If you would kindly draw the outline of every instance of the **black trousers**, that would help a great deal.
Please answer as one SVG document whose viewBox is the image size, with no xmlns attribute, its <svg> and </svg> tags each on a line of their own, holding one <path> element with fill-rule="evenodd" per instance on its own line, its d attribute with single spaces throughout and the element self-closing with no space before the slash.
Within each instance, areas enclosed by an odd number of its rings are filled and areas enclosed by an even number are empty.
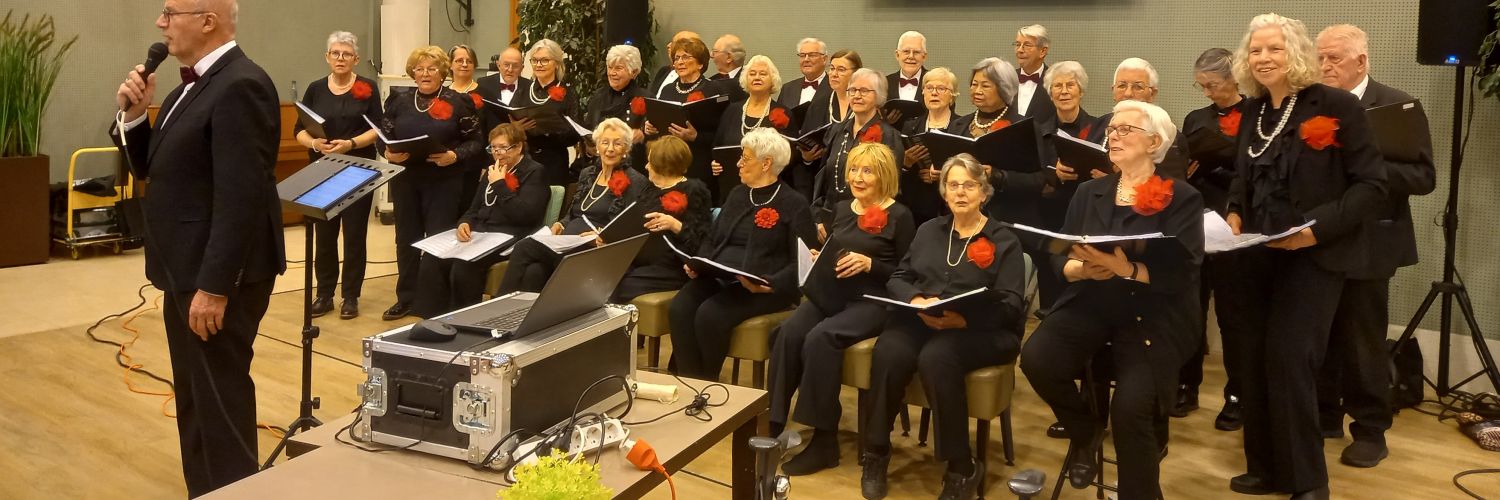
<svg viewBox="0 0 1500 500">
<path fill-rule="evenodd" d="M 1092 413 L 1087 399 L 1075 382 L 1084 378 L 1085 368 L 1111 343 L 1108 352 L 1109 374 L 1103 374 L 1095 366 L 1095 384 L 1108 384 L 1107 375 L 1114 378 L 1116 387 L 1109 401 L 1108 416 L 1119 469 L 1119 499 L 1156 499 L 1159 495 L 1159 452 L 1168 438 L 1165 417 L 1160 410 L 1157 384 L 1145 345 L 1130 329 L 1137 328 L 1129 316 L 1102 311 L 1085 301 L 1072 301 L 1050 312 L 1024 346 L 1021 356 L 1021 368 L 1037 393 L 1051 408 L 1068 433 L 1074 449 L 1083 450 L 1092 443 L 1100 422 Z"/>
<path fill-rule="evenodd" d="M 981 368 L 1009 363 L 1019 355 L 1019 336 L 1007 331 L 986 331 L 971 329 L 931 330 L 912 313 L 897 312 L 891 315 L 889 325 L 880 335 L 872 355 L 869 419 L 866 423 L 865 449 L 879 453 L 889 449 L 894 418 L 905 404 L 905 389 L 919 371 L 923 390 L 934 412 L 936 457 L 947 462 L 961 462 L 972 458 L 968 428 L 968 408 L 965 379 L 968 373 Z"/>
<path fill-rule="evenodd" d="M 886 317 L 885 307 L 871 301 L 853 300 L 841 311 L 830 316 L 809 301 L 802 303 L 781 326 L 774 342 L 769 366 L 769 384 L 771 395 L 770 422 L 784 426 L 790 413 L 793 394 L 797 393 L 796 420 L 820 430 L 837 430 L 841 414 L 840 394 L 843 353 L 846 348 L 879 334 Z"/>
<path fill-rule="evenodd" d="M 1052 255 L 1044 249 L 1027 249 L 1026 253 L 1031 256 L 1032 262 L 1041 264 L 1036 266 L 1037 276 L 1039 310 L 1048 311 L 1061 293 L 1065 284 L 1049 263 Z"/>
<path fill-rule="evenodd" d="M 1389 354 L 1385 343 L 1388 319 L 1388 294 L 1389 279 L 1346 279 L 1330 334 L 1327 355 L 1318 378 L 1318 401 L 1321 425 L 1325 428 L 1340 428 L 1346 412 L 1352 419 L 1348 430 L 1355 440 L 1384 444 L 1384 434 L 1392 425 L 1390 390 Z"/>
<path fill-rule="evenodd" d="M 397 303 L 413 305 L 417 297 L 422 252 L 410 245 L 424 238 L 456 227 L 461 204 L 458 198 L 461 189 L 462 175 L 413 174 L 408 172 L 391 180 L 390 194 L 395 207 L 395 231 L 398 277 L 396 287 Z"/>
<path fill-rule="evenodd" d="M 540 292 L 564 256 L 553 251 L 543 243 L 527 238 L 514 245 L 509 264 L 499 286 L 499 293 L 504 294 L 518 291 L 533 292 Z"/>
<path fill-rule="evenodd" d="M 1327 473 L 1318 418 L 1316 380 L 1328 344 L 1329 332 L 1344 284 L 1344 274 L 1320 268 L 1305 251 L 1286 251 L 1257 247 L 1239 251 L 1239 271 L 1234 292 L 1220 299 L 1232 299 L 1231 307 L 1238 307 L 1250 332 L 1241 352 L 1244 441 L 1248 473 L 1260 478 L 1276 491 L 1299 492 L 1327 486 Z"/>
<path fill-rule="evenodd" d="M 181 457 L 189 497 L 197 497 L 258 472 L 255 388 L 250 372 L 254 342 L 260 322 L 267 309 L 274 279 L 258 283 L 242 284 L 230 294 L 221 330 L 204 342 L 191 331 L 185 318 L 195 292 L 168 292 L 164 294 L 163 314 L 172 366 Z"/>
<path fill-rule="evenodd" d="M 495 264 L 508 259 L 498 251 L 475 261 L 452 260 L 447 282 L 448 286 L 449 310 L 455 310 L 479 303 L 483 300 L 484 287 L 488 277 L 489 269 Z"/>
<path fill-rule="evenodd" d="M 1246 323 L 1239 311 L 1227 306 L 1223 297 L 1233 291 L 1228 288 L 1235 286 L 1233 275 L 1237 252 L 1227 252 L 1206 256 L 1200 270 L 1200 293 L 1202 322 L 1199 331 L 1200 342 L 1195 352 L 1189 356 L 1179 373 L 1179 383 L 1190 388 L 1196 393 L 1203 380 L 1203 365 L 1207 350 L 1207 322 L 1210 297 L 1219 297 L 1219 301 L 1213 302 L 1223 350 L 1223 362 L 1226 374 L 1226 382 L 1223 393 L 1226 400 L 1232 396 L 1237 397 L 1240 393 L 1239 344 L 1252 335 L 1246 331 Z"/>
<path fill-rule="evenodd" d="M 342 299 L 359 299 L 365 274 L 367 257 L 367 236 L 373 196 L 367 196 L 348 207 L 332 220 L 314 222 L 316 292 L 317 297 L 331 298 L 340 279 L 340 268 L 342 268 L 343 287 Z M 338 238 L 341 227 L 344 237 L 344 249 L 342 266 L 339 257 Z"/>
<path fill-rule="evenodd" d="M 736 282 L 726 283 L 707 277 L 690 280 L 678 293 L 669 306 L 669 320 L 673 351 L 672 357 L 679 375 L 706 380 L 717 380 L 728 352 L 733 328 L 746 319 L 787 309 L 792 306 L 794 300 L 778 294 L 750 292 Z"/>
</svg>

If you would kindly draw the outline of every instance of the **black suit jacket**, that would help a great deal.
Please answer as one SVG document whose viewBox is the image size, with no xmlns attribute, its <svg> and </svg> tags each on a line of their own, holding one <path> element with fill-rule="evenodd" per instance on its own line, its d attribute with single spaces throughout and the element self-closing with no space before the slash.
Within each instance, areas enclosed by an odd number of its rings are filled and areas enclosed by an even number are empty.
<svg viewBox="0 0 1500 500">
<path fill-rule="evenodd" d="M 1039 83 L 1028 105 L 1027 112 L 1023 114 L 1017 113 L 1021 116 L 1033 118 L 1039 131 L 1055 130 L 1057 121 L 1056 109 L 1050 98 L 1049 90 L 1045 86 L 1045 76 L 1050 67 L 1044 64 L 1039 77 L 1043 79 L 1043 83 Z M 1016 71 L 1019 79 L 1021 71 L 1018 67 Z M 1016 98 L 1019 100 L 1019 90 Z"/>
<path fill-rule="evenodd" d="M 1360 236 L 1370 250 L 1370 257 L 1366 267 L 1352 271 L 1347 276 L 1358 279 L 1380 279 L 1392 277 L 1397 268 L 1418 263 L 1417 247 L 1408 197 L 1415 195 L 1426 195 L 1435 189 L 1435 169 L 1432 156 L 1430 130 L 1422 136 L 1420 162 L 1406 163 L 1384 159 L 1388 194 L 1375 213 L 1375 218 L 1366 220 L 1361 227 Z M 1409 94 L 1370 79 L 1360 103 L 1367 109 L 1412 100 Z M 1427 117 L 1423 113 L 1419 117 L 1423 131 L 1428 131 Z"/>
<path fill-rule="evenodd" d="M 184 97 L 182 84 L 166 96 L 156 124 L 139 125 L 124 134 L 130 147 L 121 146 L 118 135 L 111 134 L 138 178 L 150 178 L 150 192 L 144 203 L 150 238 L 146 254 L 146 275 L 155 287 L 172 292 L 204 291 L 227 296 L 241 283 L 253 283 L 273 278 L 285 270 L 281 213 L 274 172 L 280 132 L 279 100 L 274 84 L 265 72 L 236 47 L 229 50 L 202 75 Z"/>
<path fill-rule="evenodd" d="M 887 87 L 887 100 L 899 98 L 899 88 L 900 70 L 886 75 Z M 916 100 L 922 101 L 921 82 L 928 70 L 925 66 L 920 68 L 918 74 L 916 75 L 918 90 L 916 94 Z"/>
<path fill-rule="evenodd" d="M 783 83 L 776 101 L 789 109 L 794 108 L 800 104 L 800 96 L 803 86 L 804 78 L 795 78 L 791 80 Z M 813 100 L 816 100 L 818 94 L 830 91 L 831 89 L 826 73 L 824 73 L 816 88 Z M 801 123 L 793 123 L 799 128 L 801 128 Z"/>
<path fill-rule="evenodd" d="M 1326 270 L 1345 273 L 1358 270 L 1367 264 L 1370 251 L 1356 235 L 1363 222 L 1372 216 L 1386 198 L 1386 172 L 1362 106 L 1351 93 L 1321 84 L 1315 84 L 1298 92 L 1298 101 L 1279 142 L 1279 161 L 1289 163 L 1288 190 L 1292 204 L 1307 220 L 1317 220 L 1312 231 L 1318 243 L 1306 250 L 1320 267 Z M 1237 176 L 1231 185 L 1227 213 L 1240 215 L 1247 228 L 1256 227 L 1251 202 L 1254 195 L 1252 158 L 1242 152 L 1236 159 Z M 1300 125 L 1316 116 L 1327 116 L 1338 120 L 1337 145 L 1318 150 L 1313 149 L 1300 138 Z M 1250 97 L 1238 139 L 1237 149 L 1243 152 L 1250 148 L 1263 104 L 1269 97 Z"/>
</svg>

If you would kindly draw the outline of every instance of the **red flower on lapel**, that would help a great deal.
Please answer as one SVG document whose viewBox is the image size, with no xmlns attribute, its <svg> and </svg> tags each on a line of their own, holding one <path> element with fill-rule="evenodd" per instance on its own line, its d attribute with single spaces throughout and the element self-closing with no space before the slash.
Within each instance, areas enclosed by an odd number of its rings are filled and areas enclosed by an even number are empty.
<svg viewBox="0 0 1500 500">
<path fill-rule="evenodd" d="M 1087 140 L 1086 138 L 1091 134 L 1092 124 L 1088 124 L 1081 128 L 1079 132 L 1078 139 Z"/>
<path fill-rule="evenodd" d="M 1224 115 L 1218 117 L 1218 126 L 1223 134 L 1229 136 L 1237 136 L 1238 134 L 1242 118 L 1242 114 L 1237 107 Z"/>
<path fill-rule="evenodd" d="M 705 95 L 700 91 L 694 91 L 686 96 L 685 102 L 689 103 L 699 101 L 704 99 Z"/>
<path fill-rule="evenodd" d="M 990 125 L 988 129 L 991 132 L 1000 130 L 1005 128 L 1013 124 L 1008 120 L 998 119 Z"/>
<path fill-rule="evenodd" d="M 1340 128 L 1339 119 L 1320 115 L 1311 118 L 1302 123 L 1299 129 L 1301 139 L 1311 148 L 1315 150 L 1322 150 L 1330 146 L 1337 147 L 1341 146 L 1337 141 L 1337 132 Z"/>
<path fill-rule="evenodd" d="M 1132 207 L 1133 211 L 1144 216 L 1149 216 L 1161 212 L 1171 203 L 1173 196 L 1173 181 L 1169 179 L 1164 179 L 1159 176 L 1154 175 L 1146 181 L 1134 187 L 1135 199 Z"/>
<path fill-rule="evenodd" d="M 627 175 L 620 169 L 615 169 L 607 184 L 609 188 L 616 197 L 622 196 L 631 183 Z"/>
<path fill-rule="evenodd" d="M 888 214 L 886 210 L 878 205 L 865 207 L 865 213 L 859 216 L 857 224 L 860 229 L 870 234 L 879 235 L 888 223 Z"/>
<path fill-rule="evenodd" d="M 512 172 L 507 172 L 504 177 L 504 182 L 506 186 L 510 191 L 514 192 L 518 191 L 520 183 L 516 175 Z"/>
<path fill-rule="evenodd" d="M 866 129 L 864 133 L 860 134 L 859 139 L 859 143 L 867 143 L 880 142 L 883 137 L 882 129 L 877 125 L 872 125 Z"/>
<path fill-rule="evenodd" d="M 780 108 L 773 108 L 768 116 L 771 123 L 775 128 L 780 129 L 785 128 L 789 123 L 789 118 L 784 109 Z"/>
<path fill-rule="evenodd" d="M 770 229 L 774 227 L 779 220 L 779 213 L 773 208 L 769 207 L 765 207 L 759 209 L 755 215 L 755 225 L 764 229 Z"/>
<path fill-rule="evenodd" d="M 967 257 L 978 267 L 982 269 L 986 269 L 993 264 L 996 249 L 994 244 L 990 240 L 983 236 L 979 236 L 970 242 L 966 250 Z"/>
<path fill-rule="evenodd" d="M 661 196 L 660 200 L 663 210 L 672 215 L 680 215 L 686 209 L 688 202 L 688 198 L 681 191 L 668 191 Z"/>
<path fill-rule="evenodd" d="M 474 106 L 476 110 L 483 108 L 483 99 L 479 94 L 475 93 L 468 94 L 471 98 Z"/>
<path fill-rule="evenodd" d="M 630 103 L 630 111 L 632 115 L 639 116 L 644 116 L 646 113 L 646 104 L 644 98 L 639 96 L 632 99 Z"/>
<path fill-rule="evenodd" d="M 427 113 L 434 119 L 445 121 L 451 119 L 453 112 L 453 108 L 451 104 L 440 96 L 434 99 Z"/>
<path fill-rule="evenodd" d="M 372 96 L 373 90 L 369 84 L 361 80 L 356 80 L 351 89 L 352 96 L 357 100 L 366 100 Z"/>
<path fill-rule="evenodd" d="M 567 94 L 567 89 L 560 84 L 559 85 L 549 88 L 548 91 L 549 98 L 553 101 L 558 102 L 563 102 Z"/>
</svg>

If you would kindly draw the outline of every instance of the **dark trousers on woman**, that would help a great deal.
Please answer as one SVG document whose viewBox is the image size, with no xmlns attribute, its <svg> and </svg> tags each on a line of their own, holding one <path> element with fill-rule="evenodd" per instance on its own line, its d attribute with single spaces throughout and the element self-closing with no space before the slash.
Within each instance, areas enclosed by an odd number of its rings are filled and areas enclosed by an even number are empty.
<svg viewBox="0 0 1500 500">
<path fill-rule="evenodd" d="M 1122 308 L 1098 307 L 1093 301 L 1075 300 L 1050 312 L 1025 345 L 1022 354 L 1021 368 L 1037 393 L 1051 408 L 1068 433 L 1075 452 L 1088 452 L 1100 428 L 1087 397 L 1074 382 L 1084 378 L 1085 369 L 1110 342 L 1108 354 L 1116 387 L 1109 400 L 1108 415 L 1119 469 L 1119 499 L 1156 499 L 1159 495 L 1159 454 L 1167 439 L 1166 419 L 1161 409 L 1156 375 L 1133 317 Z M 1104 377 L 1096 371 L 1095 384 L 1108 384 Z"/>
<path fill-rule="evenodd" d="M 1037 286 L 1039 310 L 1045 314 L 1052 306 L 1064 288 L 1065 284 L 1051 266 L 1047 265 L 1036 266 L 1037 276 Z M 1025 252 L 1031 257 L 1032 262 L 1045 263 L 1050 262 L 1052 254 L 1043 249 L 1029 249 Z"/>
<path fill-rule="evenodd" d="M 985 331 L 971 329 L 931 330 L 912 313 L 899 312 L 891 314 L 888 327 L 880 334 L 872 355 L 869 419 L 866 423 L 865 450 L 879 454 L 888 453 L 894 419 L 905 404 L 905 389 L 919 371 L 924 392 L 934 412 L 935 426 L 936 457 L 949 463 L 971 460 L 968 426 L 968 408 L 965 380 L 968 373 L 981 368 L 1009 363 L 1016 358 L 1020 350 L 1018 336 L 1009 332 Z"/>
<path fill-rule="evenodd" d="M 352 204 L 332 220 L 315 222 L 315 272 L 317 280 L 316 296 L 324 298 L 331 298 L 340 279 L 340 266 L 342 268 L 343 288 L 342 299 L 359 299 L 366 268 L 368 226 L 373 197 L 367 196 Z M 344 236 L 343 266 L 340 265 L 338 243 L 340 227 Z"/>
<path fill-rule="evenodd" d="M 474 261 L 453 260 L 449 276 L 449 307 L 454 310 L 477 304 L 483 300 L 484 288 L 488 278 L 489 269 L 495 264 L 505 260 L 509 257 L 503 256 L 498 251 Z"/>
<path fill-rule="evenodd" d="M 390 194 L 395 207 L 395 231 L 398 277 L 396 287 L 397 303 L 414 305 L 417 295 L 422 252 L 411 245 L 425 237 L 455 228 L 460 214 L 459 193 L 461 189 L 461 176 L 455 175 L 412 174 L 409 170 L 406 175 L 398 176 L 390 182 Z"/>
<path fill-rule="evenodd" d="M 797 393 L 796 420 L 819 430 L 837 430 L 841 414 L 840 393 L 843 351 L 861 341 L 878 335 L 885 322 L 886 307 L 870 301 L 857 300 L 851 302 L 842 310 L 830 316 L 810 302 L 805 302 L 781 325 L 771 352 L 769 382 L 771 394 L 770 422 L 784 427 L 790 413 L 793 394 Z"/>
<path fill-rule="evenodd" d="M 506 272 L 499 285 L 499 293 L 504 294 L 518 291 L 533 292 L 540 292 L 564 256 L 553 251 L 544 244 L 528 238 L 515 245 Z"/>
<path fill-rule="evenodd" d="M 723 363 L 727 355 L 733 328 L 748 318 L 784 310 L 794 305 L 785 296 L 768 293 L 752 293 L 736 282 L 725 283 L 713 278 L 692 279 L 678 292 L 669 307 L 669 319 L 673 351 L 672 358 L 676 363 L 677 374 L 705 380 L 718 380 Z"/>
<path fill-rule="evenodd" d="M 1245 329 L 1246 324 L 1238 311 L 1226 306 L 1224 296 L 1233 292 L 1227 288 L 1236 286 L 1233 277 L 1236 253 L 1230 252 L 1205 256 L 1200 273 L 1200 294 L 1202 319 L 1197 350 L 1189 356 L 1179 373 L 1179 383 L 1196 393 L 1203 380 L 1203 365 L 1207 350 L 1207 329 L 1208 311 L 1211 297 L 1218 297 L 1214 309 L 1220 334 L 1226 378 L 1223 394 L 1226 400 L 1240 395 L 1240 362 L 1237 345 L 1250 335 Z"/>
<path fill-rule="evenodd" d="M 1349 279 L 1345 281 L 1330 336 L 1327 354 L 1318 381 L 1318 396 L 1321 427 L 1327 430 L 1341 429 L 1345 412 L 1353 419 L 1348 428 L 1354 440 L 1385 444 L 1384 434 L 1392 425 L 1390 394 L 1389 352 L 1385 344 L 1388 319 L 1388 278 L 1374 279 Z"/>
<path fill-rule="evenodd" d="M 1234 298 L 1231 307 L 1239 307 L 1249 334 L 1241 349 L 1244 442 L 1248 473 L 1275 490 L 1295 493 L 1327 486 L 1327 473 L 1318 416 L 1316 381 L 1328 343 L 1329 333 L 1345 280 L 1343 274 L 1322 269 L 1304 250 L 1286 251 L 1257 247 L 1241 250 L 1237 283 L 1233 293 L 1220 299 Z"/>
</svg>

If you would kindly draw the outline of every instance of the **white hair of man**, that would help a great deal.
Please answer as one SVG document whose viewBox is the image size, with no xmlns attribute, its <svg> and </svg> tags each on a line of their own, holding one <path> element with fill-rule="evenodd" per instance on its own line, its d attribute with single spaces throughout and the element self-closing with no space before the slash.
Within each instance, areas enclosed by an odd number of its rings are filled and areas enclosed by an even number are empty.
<svg viewBox="0 0 1500 500">
<path fill-rule="evenodd" d="M 921 51 L 926 52 L 927 48 L 925 35 L 917 31 L 907 31 L 898 36 L 898 45 L 896 49 L 900 51 L 902 43 L 908 39 L 913 39 L 917 40 Z"/>
<path fill-rule="evenodd" d="M 527 53 L 528 58 L 535 57 L 538 50 L 546 50 L 553 59 L 556 67 L 556 80 L 561 81 L 566 77 L 566 66 L 565 62 L 567 55 L 558 43 L 549 39 L 544 38 L 535 42 Z"/>
<path fill-rule="evenodd" d="M 728 39 L 725 44 L 724 50 L 729 53 L 732 63 L 737 66 L 744 66 L 747 55 L 742 41 L 737 36 L 725 34 L 720 40 Z"/>
<path fill-rule="evenodd" d="M 1014 104 L 1019 86 L 1018 74 L 1014 66 L 1008 62 L 997 57 L 991 57 L 982 60 L 971 69 L 975 73 L 981 73 L 996 86 L 1002 101 L 1008 106 Z"/>
<path fill-rule="evenodd" d="M 631 45 L 622 44 L 610 47 L 606 56 L 606 65 L 624 64 L 629 72 L 635 73 L 640 71 L 642 64 L 639 49 Z"/>
<path fill-rule="evenodd" d="M 771 173 L 778 176 L 791 159 L 791 151 L 789 142 L 774 129 L 764 127 L 755 129 L 744 135 L 741 141 L 741 146 L 744 151 L 750 153 L 751 157 L 757 160 L 767 158 L 771 160 Z"/>
<path fill-rule="evenodd" d="M 1047 29 L 1043 26 L 1039 24 L 1033 24 L 1019 29 L 1017 35 L 1035 38 L 1037 47 L 1042 48 L 1050 47 L 1050 41 Z"/>
<path fill-rule="evenodd" d="M 1148 84 L 1150 88 L 1158 88 L 1158 73 L 1148 61 L 1137 57 L 1133 57 L 1123 60 L 1117 67 L 1114 74 L 1114 80 L 1118 81 L 1120 71 L 1128 70 L 1138 70 L 1145 71 L 1148 76 Z"/>
<path fill-rule="evenodd" d="M 327 50 L 331 51 L 335 44 L 343 44 L 348 45 L 355 54 L 358 54 L 357 36 L 347 31 L 335 31 L 328 36 L 327 43 Z"/>
<path fill-rule="evenodd" d="M 798 42 L 795 50 L 800 53 L 802 45 L 812 43 L 817 45 L 817 52 L 821 54 L 828 54 L 826 43 L 819 39 L 812 37 L 802 39 Z"/>
<path fill-rule="evenodd" d="M 852 86 L 856 82 L 866 79 L 871 80 L 871 86 L 875 91 L 875 106 L 883 106 L 887 100 L 888 90 L 888 84 L 886 79 L 878 72 L 870 68 L 860 68 L 853 73 L 850 77 L 848 85 Z"/>
<path fill-rule="evenodd" d="M 750 58 L 748 63 L 744 65 L 745 70 L 741 71 L 738 78 L 740 86 L 748 92 L 749 86 L 749 69 L 758 64 L 763 64 L 768 73 L 770 81 L 770 94 L 774 96 L 778 93 L 781 85 L 783 81 L 775 64 L 770 58 L 764 55 L 757 55 Z"/>
<path fill-rule="evenodd" d="M 1349 57 L 1368 56 L 1368 39 L 1366 34 L 1363 30 L 1352 24 L 1337 24 L 1326 27 L 1317 35 L 1317 39 L 1329 39 L 1341 41 L 1347 52 L 1345 56 Z"/>
<path fill-rule="evenodd" d="M 1086 91 L 1088 79 L 1087 73 L 1079 62 L 1070 60 L 1061 62 L 1051 66 L 1044 76 L 1044 84 L 1047 89 L 1050 89 L 1055 78 L 1061 75 L 1071 75 L 1076 81 L 1080 91 Z"/>
<path fill-rule="evenodd" d="M 1177 129 L 1171 118 L 1167 112 L 1154 104 L 1131 100 L 1125 100 L 1115 104 L 1113 111 L 1115 117 L 1126 111 L 1139 111 L 1143 116 L 1139 123 L 1131 124 L 1141 128 L 1160 139 L 1161 143 L 1157 149 L 1151 152 L 1153 163 L 1161 164 L 1177 135 Z"/>
</svg>

